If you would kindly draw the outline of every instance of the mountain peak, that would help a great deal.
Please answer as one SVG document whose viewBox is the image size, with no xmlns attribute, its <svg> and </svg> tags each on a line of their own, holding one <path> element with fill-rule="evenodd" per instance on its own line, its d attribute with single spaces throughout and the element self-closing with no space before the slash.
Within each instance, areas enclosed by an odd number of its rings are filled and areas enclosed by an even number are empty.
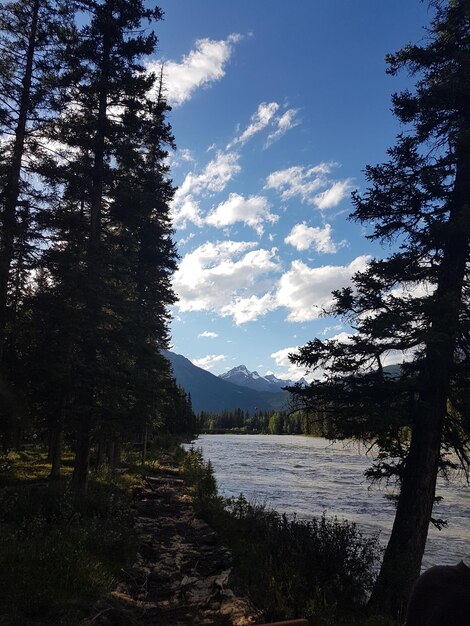
<svg viewBox="0 0 470 626">
<path fill-rule="evenodd" d="M 196 413 L 203 411 L 218 412 L 225 410 L 234 410 L 238 408 L 252 415 L 258 410 L 281 410 L 286 406 L 288 393 L 284 392 L 279 393 L 279 389 L 268 389 L 277 393 L 266 393 L 264 389 L 249 388 L 247 384 L 239 385 L 235 384 L 230 380 L 223 380 L 223 376 L 219 377 L 207 371 L 196 366 L 187 358 L 169 351 L 164 351 L 163 355 L 170 361 L 177 383 L 183 387 L 187 393 L 191 393 L 192 405 Z M 250 372 L 243 366 L 247 374 L 238 371 L 239 378 L 250 379 Z"/>
<path fill-rule="evenodd" d="M 220 378 L 238 385 L 248 387 L 260 391 L 268 391 L 273 392 L 280 391 L 283 387 L 294 384 L 292 380 L 283 380 L 278 378 L 272 374 L 267 374 L 266 376 L 262 376 L 256 371 L 250 372 L 245 365 L 240 365 L 219 376 Z"/>
</svg>

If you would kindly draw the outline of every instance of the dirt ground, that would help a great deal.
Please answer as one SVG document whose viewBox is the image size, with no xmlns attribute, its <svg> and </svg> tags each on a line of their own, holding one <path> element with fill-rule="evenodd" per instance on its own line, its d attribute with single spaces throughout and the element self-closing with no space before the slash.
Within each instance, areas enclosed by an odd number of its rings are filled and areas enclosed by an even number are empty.
<svg viewBox="0 0 470 626">
<path fill-rule="evenodd" d="M 135 491 L 136 526 L 139 540 L 138 560 L 130 571 L 123 572 L 123 579 L 113 593 L 95 605 L 93 615 L 84 622 L 84 626 L 207 626 L 246 626 L 263 623 L 262 617 L 250 604 L 246 598 L 237 597 L 228 586 L 231 564 L 231 554 L 221 543 L 215 532 L 203 521 L 196 517 L 184 484 L 176 468 L 171 465 L 163 465 L 146 479 L 146 487 Z"/>
</svg>

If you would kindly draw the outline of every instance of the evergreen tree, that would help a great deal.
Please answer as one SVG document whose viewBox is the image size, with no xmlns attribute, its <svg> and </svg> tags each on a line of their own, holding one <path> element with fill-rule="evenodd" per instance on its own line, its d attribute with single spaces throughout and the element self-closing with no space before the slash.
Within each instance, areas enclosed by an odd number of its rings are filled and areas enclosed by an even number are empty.
<svg viewBox="0 0 470 626">
<path fill-rule="evenodd" d="M 17 0 L 0 5 L 0 48 L 1 52 L 0 71 L 0 128 L 4 139 L 0 152 L 0 393 L 4 438 L 4 445 L 8 446 L 8 431 L 21 403 L 16 388 L 20 382 L 17 375 L 23 361 L 18 341 L 20 333 L 18 318 L 30 274 L 40 250 L 38 243 L 40 236 L 36 223 L 38 212 L 44 209 L 46 198 L 44 188 L 33 175 L 38 173 L 38 163 L 45 155 L 46 147 L 42 141 L 44 127 L 56 114 L 54 103 L 60 91 L 61 56 L 66 35 L 71 25 L 72 13 L 66 0 Z"/>
<path fill-rule="evenodd" d="M 304 346 L 292 360 L 309 368 L 325 367 L 326 379 L 305 389 L 293 389 L 302 407 L 330 412 L 337 433 L 374 438 L 383 450 L 374 475 L 398 478 L 401 486 L 394 525 L 370 604 L 396 615 L 403 609 L 412 583 L 419 573 L 433 507 L 438 470 L 449 463 L 444 454 L 453 447 L 461 460 L 468 464 L 468 403 L 470 372 L 469 350 L 470 136 L 470 0 L 454 0 L 434 3 L 436 12 L 425 46 L 409 45 L 387 59 L 392 76 L 404 67 L 417 77 L 416 89 L 393 96 L 394 113 L 408 128 L 389 151 L 389 162 L 365 170 L 371 188 L 363 195 L 355 194 L 353 219 L 373 226 L 369 238 L 398 244 L 386 260 L 375 260 L 354 278 L 354 287 L 336 292 L 333 312 L 349 321 L 356 331 L 350 343 L 315 340 Z M 409 360 L 396 375 L 388 375 L 383 359 L 392 351 L 406 352 Z"/>
<path fill-rule="evenodd" d="M 155 80 L 144 72 L 141 59 L 155 50 L 156 36 L 145 31 L 145 24 L 162 16 L 158 8 L 148 9 L 138 0 L 105 0 L 99 3 L 85 1 L 78 3 L 84 23 L 69 47 L 64 81 L 68 86 L 66 103 L 60 118 L 50 130 L 50 137 L 62 146 L 64 157 L 50 173 L 51 182 L 55 181 L 61 200 L 52 218 L 56 241 L 49 254 L 56 257 L 53 268 L 55 293 L 68 292 L 69 312 L 80 325 L 80 337 L 70 336 L 65 341 L 71 343 L 74 362 L 74 379 L 77 383 L 73 398 L 73 412 L 78 418 L 74 484 L 78 490 L 86 489 L 90 456 L 91 439 L 94 428 L 124 415 L 133 401 L 127 382 L 133 365 L 126 332 L 136 288 L 135 281 L 126 281 L 132 268 L 123 266 L 116 241 L 118 231 L 123 228 L 122 220 L 115 213 L 115 198 L 120 194 L 122 152 L 127 149 L 135 156 L 144 144 L 143 121 L 148 115 L 148 94 Z M 128 186 L 128 199 L 132 198 L 131 187 L 137 192 L 138 181 Z M 78 235 L 70 229 L 73 223 L 79 226 Z M 69 322 L 69 329 L 76 328 L 76 322 Z M 132 304 L 123 308 L 122 303 L 128 301 Z M 162 308 L 167 304 L 163 297 Z"/>
</svg>

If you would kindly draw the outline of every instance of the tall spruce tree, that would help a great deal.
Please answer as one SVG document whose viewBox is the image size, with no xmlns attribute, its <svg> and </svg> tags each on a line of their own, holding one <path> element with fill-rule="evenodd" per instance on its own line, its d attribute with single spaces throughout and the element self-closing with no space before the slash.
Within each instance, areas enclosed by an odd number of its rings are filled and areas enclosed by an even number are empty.
<svg viewBox="0 0 470 626">
<path fill-rule="evenodd" d="M 40 250 L 36 220 L 39 211 L 44 208 L 45 189 L 36 176 L 38 163 L 44 155 L 43 128 L 56 114 L 54 103 L 60 90 L 61 54 L 73 14 L 67 0 L 18 0 L 4 3 L 0 6 L 0 128 L 2 135 L 2 145 L 0 153 L 0 397 L 4 436 L 4 445 L 8 446 L 9 432 L 14 414 L 21 403 L 18 399 L 18 371 L 24 358 L 17 343 L 20 332 L 17 322 L 19 311 L 30 273 Z"/>
<path fill-rule="evenodd" d="M 432 514 L 438 471 L 451 463 L 446 453 L 453 448 L 468 471 L 470 356 L 469 350 L 470 222 L 470 0 L 434 1 L 435 14 L 424 46 L 410 45 L 387 58 L 390 75 L 404 68 L 416 77 L 416 88 L 393 96 L 394 113 L 407 128 L 389 151 L 389 162 L 365 169 L 370 186 L 364 195 L 355 194 L 352 219 L 373 226 L 369 238 L 396 245 L 389 259 L 371 261 L 367 269 L 354 277 L 354 287 L 335 292 L 335 304 L 331 312 L 348 320 L 355 330 L 350 342 L 314 340 L 303 347 L 293 361 L 308 368 L 324 367 L 326 378 L 304 389 L 293 389 L 298 405 L 328 414 L 336 434 L 375 439 L 382 451 L 372 475 L 399 479 L 400 491 L 393 528 L 370 604 L 396 616 L 403 610 L 412 582 L 418 577 Z M 390 375 L 383 366 L 386 355 L 394 351 L 407 351 L 408 361 L 397 375 Z"/>
<path fill-rule="evenodd" d="M 50 191 L 49 210 L 41 212 L 38 224 L 47 237 L 37 268 L 35 285 L 26 303 L 28 322 L 23 333 L 29 348 L 25 362 L 29 378 L 28 389 L 36 420 L 48 430 L 52 466 L 51 477 L 58 477 L 64 431 L 77 443 L 74 483 L 78 490 L 86 489 L 91 442 L 96 444 L 98 466 L 106 455 L 115 463 L 122 438 L 132 439 L 157 426 L 164 426 L 163 413 L 172 383 L 168 364 L 158 351 L 168 344 L 168 305 L 175 302 L 170 280 L 177 263 L 169 212 L 173 190 L 166 163 L 167 149 L 175 146 L 170 126 L 164 121 L 168 108 L 162 94 L 162 84 L 143 71 L 139 58 L 153 52 L 157 38 L 144 30 L 145 21 L 160 18 L 159 9 L 147 11 L 139 2 L 81 3 L 81 20 L 85 25 L 69 35 L 64 56 L 60 115 L 44 129 L 55 148 L 55 158 L 44 159 L 39 170 Z"/>
<path fill-rule="evenodd" d="M 68 101 L 50 137 L 65 147 L 66 159 L 53 174 L 62 190 L 62 217 L 66 220 L 74 219 L 80 224 L 84 236 L 76 265 L 81 276 L 69 298 L 76 300 L 75 308 L 81 318 L 81 336 L 73 351 L 76 365 L 74 375 L 81 388 L 75 390 L 73 402 L 77 419 L 76 457 L 73 480 L 77 490 L 86 490 L 90 455 L 90 445 L 93 428 L 105 418 L 111 407 L 105 400 L 106 390 L 120 376 L 120 388 L 125 390 L 124 371 L 128 360 L 122 342 L 124 336 L 123 317 L 115 308 L 122 279 L 118 275 L 116 249 L 113 243 L 114 232 L 121 226 L 114 219 L 111 209 L 119 179 L 117 162 L 122 145 L 138 145 L 142 135 L 141 123 L 127 124 L 127 111 L 131 102 L 136 120 L 147 116 L 148 102 L 147 95 L 155 79 L 145 73 L 141 59 L 155 50 L 156 40 L 154 33 L 145 31 L 148 22 L 162 18 L 159 8 L 147 8 L 141 1 L 107 0 L 100 2 L 85 1 L 78 3 L 85 24 L 78 33 L 68 55 Z M 69 254 L 71 249 L 60 237 L 54 253 Z M 73 234 L 69 227 L 56 224 L 57 232 Z M 56 283 L 64 285 L 71 275 L 56 276 Z M 67 264 L 62 262 L 54 266 L 68 273 Z"/>
<path fill-rule="evenodd" d="M 163 396 L 162 389 L 168 387 L 169 369 L 159 350 L 168 348 L 168 305 L 175 303 L 175 296 L 171 284 L 171 276 L 175 269 L 177 256 L 172 236 L 173 232 L 169 212 L 169 207 L 174 191 L 166 163 L 169 148 L 174 148 L 174 139 L 165 117 L 169 109 L 163 96 L 162 78 L 160 77 L 155 96 L 148 100 L 146 115 L 142 116 L 135 108 L 135 102 L 130 99 L 125 113 L 125 126 L 141 130 L 133 133 L 129 143 L 129 133 L 123 140 L 117 152 L 116 189 L 111 211 L 113 221 L 120 226 L 110 234 L 121 260 L 119 273 L 121 280 L 122 308 L 126 322 L 127 349 L 132 373 L 130 378 L 134 386 L 133 392 L 134 400 L 131 412 L 133 416 L 133 427 L 146 432 L 159 414 Z"/>
</svg>

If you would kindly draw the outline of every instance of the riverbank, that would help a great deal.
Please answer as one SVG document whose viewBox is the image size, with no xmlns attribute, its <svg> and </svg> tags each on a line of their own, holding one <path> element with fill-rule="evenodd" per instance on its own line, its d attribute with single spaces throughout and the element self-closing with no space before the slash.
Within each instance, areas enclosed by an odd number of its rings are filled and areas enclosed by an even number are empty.
<svg viewBox="0 0 470 626">
<path fill-rule="evenodd" d="M 136 514 L 135 528 L 137 533 L 138 553 L 136 563 L 124 573 L 124 577 L 113 592 L 96 604 L 94 613 L 85 624 L 108 626 L 119 624 L 173 626 L 247 626 L 262 623 L 262 615 L 250 603 L 247 598 L 236 596 L 228 584 L 232 566 L 231 554 L 208 524 L 197 517 L 185 484 L 174 458 L 167 455 L 145 478 L 143 485 L 135 490 L 133 508 Z"/>
<path fill-rule="evenodd" d="M 172 453 L 156 447 L 145 466 L 138 463 L 135 454 L 128 454 L 123 467 L 92 472 L 87 495 L 77 498 L 70 486 L 73 456 L 65 454 L 60 481 L 47 480 L 51 468 L 41 447 L 3 456 L 0 471 L 0 625 L 5 626 L 80 626 L 106 624 L 136 626 L 158 623 L 163 626 L 203 624 L 245 626 L 261 620 L 260 616 L 245 599 L 237 597 L 226 584 L 232 567 L 230 554 L 207 524 L 196 516 L 186 487 L 180 475 L 172 442 L 166 442 Z"/>
<path fill-rule="evenodd" d="M 365 614 L 364 600 L 372 582 L 373 565 L 377 556 L 375 543 L 364 539 L 353 525 L 324 517 L 308 522 L 291 520 L 241 497 L 229 499 L 218 496 L 212 467 L 198 450 L 166 449 L 153 450 L 151 460 L 141 466 L 130 453 L 123 468 L 94 472 L 86 498 L 77 500 L 70 488 L 69 476 L 74 459 L 66 457 L 62 481 L 47 481 L 48 467 L 43 451 L 10 458 L 11 462 L 2 472 L 1 508 L 0 573 L 3 596 L 0 605 L 0 624 L 8 626 L 178 626 L 247 626 L 270 621 L 306 617 L 316 626 L 363 625 L 374 626 L 387 624 Z"/>
</svg>

